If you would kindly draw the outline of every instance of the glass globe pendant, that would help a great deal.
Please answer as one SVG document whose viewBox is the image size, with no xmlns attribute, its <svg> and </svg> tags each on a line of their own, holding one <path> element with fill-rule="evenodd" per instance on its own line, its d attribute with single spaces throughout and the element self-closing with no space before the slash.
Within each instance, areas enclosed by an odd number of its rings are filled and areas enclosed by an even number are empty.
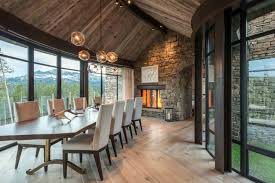
<svg viewBox="0 0 275 183">
<path fill-rule="evenodd" d="M 82 61 L 86 61 L 90 59 L 90 55 L 88 51 L 84 50 L 83 50 L 79 52 L 78 55 L 79 59 L 84 60 Z"/>
<path fill-rule="evenodd" d="M 105 63 L 107 60 L 107 56 L 105 51 L 98 51 L 96 54 L 97 61 L 101 63 Z"/>
<path fill-rule="evenodd" d="M 114 52 L 108 52 L 107 55 L 107 60 L 112 63 L 116 62 L 118 59 L 118 55 Z"/>
<path fill-rule="evenodd" d="M 85 42 L 85 36 L 80 32 L 73 32 L 71 35 L 71 40 L 72 44 L 74 44 L 76 46 L 83 46 Z"/>
</svg>

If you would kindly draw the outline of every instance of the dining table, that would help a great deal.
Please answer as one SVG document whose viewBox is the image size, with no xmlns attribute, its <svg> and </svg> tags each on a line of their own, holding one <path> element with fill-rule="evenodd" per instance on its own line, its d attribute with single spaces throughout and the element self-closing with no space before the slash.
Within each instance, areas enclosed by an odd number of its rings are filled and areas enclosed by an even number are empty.
<svg viewBox="0 0 275 183">
<path fill-rule="evenodd" d="M 86 108 L 85 110 L 77 111 L 71 111 L 67 117 L 61 117 L 61 118 L 51 115 L 39 117 L 39 118 L 32 120 L 20 122 L 0 126 L 0 141 L 15 140 L 15 141 L 26 140 L 31 140 L 40 139 L 45 140 L 44 153 L 44 162 L 36 167 L 28 170 L 25 172 L 29 175 L 33 174 L 40 169 L 44 167 L 45 171 L 47 171 L 48 165 L 55 164 L 62 164 L 64 160 L 60 159 L 51 159 L 50 154 L 50 144 L 51 140 L 58 139 L 64 139 L 66 142 L 66 139 L 71 138 L 92 128 L 95 127 L 96 122 L 98 114 L 98 110 L 91 108 Z M 85 174 L 86 170 L 81 168 L 72 162 L 68 161 L 68 166 L 77 172 L 81 174 Z"/>
</svg>

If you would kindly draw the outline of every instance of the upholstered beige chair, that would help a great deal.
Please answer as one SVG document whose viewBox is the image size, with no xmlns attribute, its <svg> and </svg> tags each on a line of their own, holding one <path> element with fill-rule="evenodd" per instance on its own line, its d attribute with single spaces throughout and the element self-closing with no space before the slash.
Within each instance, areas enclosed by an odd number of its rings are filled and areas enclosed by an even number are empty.
<svg viewBox="0 0 275 183">
<path fill-rule="evenodd" d="M 86 107 L 87 109 L 87 102 L 86 97 L 80 97 L 78 98 L 74 98 L 74 109 L 77 110 L 84 110 Z M 84 108 L 82 107 L 84 106 Z M 84 105 L 83 104 L 84 102 Z"/>
<path fill-rule="evenodd" d="M 20 102 L 14 103 L 14 107 L 15 119 L 18 123 L 31 120 L 34 120 L 40 117 L 40 114 L 39 105 L 38 101 L 31 101 L 27 102 Z M 16 158 L 15 167 L 16 170 L 18 167 L 19 161 L 21 156 L 22 150 L 25 147 L 31 147 L 36 148 L 36 157 L 38 157 L 39 152 L 40 148 L 44 148 L 45 142 L 45 140 L 23 140 L 17 142 L 18 146 L 17 154 Z M 51 142 L 51 146 L 52 145 L 58 142 L 58 140 L 54 140 Z M 47 170 L 47 168 L 44 169 Z"/>
<path fill-rule="evenodd" d="M 117 136 L 118 134 L 120 141 L 122 149 L 123 147 L 123 143 L 121 134 L 122 122 L 124 108 L 125 102 L 123 101 L 117 101 L 116 103 L 115 101 L 114 108 L 112 114 L 112 118 L 110 130 L 110 138 L 114 152 L 114 153 L 117 158 L 117 155 L 115 143 L 115 136 Z"/>
<path fill-rule="evenodd" d="M 137 97 L 135 98 L 134 109 L 132 119 L 132 123 L 134 127 L 135 133 L 137 136 L 136 126 L 136 122 L 138 121 L 140 125 L 141 131 L 143 130 L 141 121 L 142 109 L 143 98 L 141 97 Z"/>
<path fill-rule="evenodd" d="M 60 112 L 64 110 L 65 110 L 65 108 L 64 99 L 54 99 L 55 114 L 56 113 Z M 53 113 L 52 104 L 52 100 L 48 100 L 48 115 L 52 115 Z"/>
<path fill-rule="evenodd" d="M 122 126 L 123 131 L 126 143 L 127 145 L 128 143 L 128 141 L 126 129 L 129 128 L 131 136 L 132 139 L 133 137 L 132 130 L 131 128 L 132 118 L 134 107 L 134 99 L 130 99 L 126 100 L 126 103 L 123 115 Z"/>
<path fill-rule="evenodd" d="M 102 97 L 100 96 L 95 96 L 94 99 L 94 105 L 95 107 L 99 107 L 102 103 Z"/>
<path fill-rule="evenodd" d="M 99 153 L 104 150 L 106 150 L 110 165 L 111 165 L 111 160 L 108 145 L 110 130 L 112 116 L 113 104 L 110 104 L 106 105 L 101 105 L 99 111 L 94 134 L 81 134 L 76 136 L 72 138 L 67 142 L 63 144 L 63 175 L 65 179 L 67 176 L 67 165 L 68 153 L 80 153 L 93 154 L 94 156 L 98 171 L 101 180 L 103 180 L 103 175 L 101 167 L 100 158 Z"/>
</svg>

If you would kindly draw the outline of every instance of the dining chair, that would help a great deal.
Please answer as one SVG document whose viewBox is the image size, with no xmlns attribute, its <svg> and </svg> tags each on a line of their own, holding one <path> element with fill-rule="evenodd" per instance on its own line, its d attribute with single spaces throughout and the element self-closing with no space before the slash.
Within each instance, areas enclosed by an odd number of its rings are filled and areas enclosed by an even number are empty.
<svg viewBox="0 0 275 183">
<path fill-rule="evenodd" d="M 18 102 L 14 103 L 14 108 L 15 120 L 17 123 L 21 123 L 26 121 L 38 119 L 40 117 L 39 102 L 37 101 L 30 101 L 26 102 Z M 45 140 L 22 140 L 17 142 L 18 146 L 17 154 L 16 159 L 15 166 L 15 170 L 16 168 L 17 170 L 20 159 L 23 148 L 31 147 L 36 148 L 36 155 L 34 156 L 38 157 L 40 149 L 45 147 Z M 51 146 L 52 145 L 58 142 L 60 140 L 52 140 L 51 142 Z M 47 167 L 45 167 L 45 170 L 47 170 Z"/>
<path fill-rule="evenodd" d="M 77 110 L 83 110 L 87 108 L 87 102 L 86 97 L 80 97 L 78 98 L 74 98 L 74 104 L 73 102 L 74 106 L 74 109 Z"/>
<path fill-rule="evenodd" d="M 102 103 L 102 97 L 100 96 L 95 96 L 94 99 L 94 105 L 95 107 L 99 107 Z"/>
<path fill-rule="evenodd" d="M 95 160 L 99 175 L 101 180 L 103 180 L 103 176 L 100 159 L 100 155 L 99 153 L 104 150 L 106 150 L 110 165 L 112 164 L 108 145 L 112 116 L 113 104 L 107 104 L 105 105 L 101 105 L 98 115 L 96 123 L 96 126 L 94 134 L 85 134 L 83 133 L 79 135 L 73 137 L 62 145 L 63 149 L 63 177 L 66 178 L 67 176 L 67 170 L 68 154 L 71 153 L 78 153 L 93 154 Z"/>
<path fill-rule="evenodd" d="M 142 125 L 141 118 L 142 112 L 142 108 L 143 98 L 141 97 L 137 97 L 135 98 L 134 109 L 132 119 L 132 123 L 134 127 L 135 133 L 137 136 L 136 123 L 138 121 L 140 125 L 141 131 L 143 130 Z"/>
<path fill-rule="evenodd" d="M 131 136 L 131 138 L 133 138 L 132 129 L 131 130 L 132 116 L 134 108 L 134 99 L 128 99 L 127 98 L 126 103 L 123 115 L 122 126 L 123 131 L 126 143 L 127 145 L 128 143 L 128 141 L 126 129 L 129 128 Z"/>
<path fill-rule="evenodd" d="M 112 114 L 112 118 L 111 122 L 110 133 L 109 138 L 110 138 L 113 149 L 116 158 L 117 156 L 117 155 L 115 143 L 115 138 L 118 134 L 120 140 L 121 146 L 123 149 L 123 144 L 121 132 L 122 125 L 122 121 L 124 108 L 125 102 L 123 101 L 119 101 L 115 102 Z"/>
<path fill-rule="evenodd" d="M 65 110 L 65 108 L 64 99 L 54 99 L 54 108 L 55 106 L 54 110 L 55 110 L 54 112 L 57 113 Z M 53 106 L 52 101 L 53 103 L 52 99 L 51 99 L 47 101 L 48 107 L 48 115 L 52 115 L 53 114 L 53 108 L 52 108 Z"/>
</svg>

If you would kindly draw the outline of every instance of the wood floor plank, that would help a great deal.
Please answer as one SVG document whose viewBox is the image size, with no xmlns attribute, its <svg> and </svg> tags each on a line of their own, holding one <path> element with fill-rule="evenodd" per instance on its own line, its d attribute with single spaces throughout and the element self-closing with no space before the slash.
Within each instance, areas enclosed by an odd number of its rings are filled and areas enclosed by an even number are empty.
<svg viewBox="0 0 275 183">
<path fill-rule="evenodd" d="M 57 183 L 127 183 L 216 183 L 249 183 L 250 181 L 234 173 L 221 174 L 214 169 L 214 161 L 205 150 L 204 146 L 193 144 L 194 138 L 193 134 L 194 130 L 194 125 L 192 120 L 169 123 L 153 118 L 144 118 L 143 123 L 144 129 L 142 133 L 138 128 L 138 136 L 134 135 L 134 139 L 129 139 L 129 144 L 125 145 L 123 150 L 117 143 L 118 157 L 115 157 L 111 148 L 112 166 L 110 166 L 107 158 L 106 152 L 101 152 L 101 159 L 104 178 L 104 181 L 100 181 L 95 162 L 93 156 L 89 155 L 83 155 L 83 163 L 79 163 L 79 154 L 68 155 L 70 160 L 83 168 L 87 168 L 87 174 L 81 175 L 68 168 L 68 175 L 67 179 L 63 179 L 62 170 L 62 165 L 50 165 L 47 173 L 41 170 L 31 176 L 25 174 L 25 170 L 36 166 L 43 161 L 43 151 L 40 151 L 39 157 L 35 159 L 35 149 L 29 148 L 23 150 L 18 169 L 14 171 L 14 164 L 17 147 L 13 147 L 7 150 L 0 152 L 0 182 L 9 183 L 46 183 L 50 182 Z M 52 159 L 62 157 L 62 151 L 61 144 L 57 144 L 52 147 L 51 153 Z"/>
</svg>

